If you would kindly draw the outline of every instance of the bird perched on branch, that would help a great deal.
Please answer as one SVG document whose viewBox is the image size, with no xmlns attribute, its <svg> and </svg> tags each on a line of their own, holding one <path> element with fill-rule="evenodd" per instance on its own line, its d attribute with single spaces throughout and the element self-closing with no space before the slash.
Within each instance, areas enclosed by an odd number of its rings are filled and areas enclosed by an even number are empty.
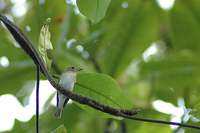
<svg viewBox="0 0 200 133">
<path fill-rule="evenodd" d="M 76 83 L 76 76 L 78 72 L 82 70 L 83 69 L 79 69 L 75 67 L 68 67 L 66 71 L 62 73 L 59 79 L 58 83 L 62 85 L 65 89 L 69 91 L 73 91 L 75 83 Z M 57 94 L 57 109 L 55 115 L 56 118 L 60 118 L 61 116 L 62 110 L 66 105 L 69 100 L 70 99 L 66 96 L 62 94 L 58 91 Z"/>
</svg>

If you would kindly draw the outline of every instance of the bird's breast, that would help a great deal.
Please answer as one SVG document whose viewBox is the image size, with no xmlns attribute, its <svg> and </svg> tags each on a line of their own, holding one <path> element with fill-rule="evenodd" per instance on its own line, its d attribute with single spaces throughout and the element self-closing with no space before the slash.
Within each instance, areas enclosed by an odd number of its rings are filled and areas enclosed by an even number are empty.
<svg viewBox="0 0 200 133">
<path fill-rule="evenodd" d="M 66 88 L 68 90 L 73 91 L 74 85 L 76 81 L 76 76 L 74 76 L 70 74 L 64 74 L 66 75 L 61 75 L 61 77 L 59 81 L 59 85 L 60 84 Z"/>
</svg>

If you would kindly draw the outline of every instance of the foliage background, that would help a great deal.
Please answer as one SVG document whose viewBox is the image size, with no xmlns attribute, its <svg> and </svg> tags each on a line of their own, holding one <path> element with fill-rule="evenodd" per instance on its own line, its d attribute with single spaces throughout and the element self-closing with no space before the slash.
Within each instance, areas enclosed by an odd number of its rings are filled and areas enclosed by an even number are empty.
<svg viewBox="0 0 200 133">
<path fill-rule="evenodd" d="M 50 27 L 50 31 L 52 36 L 51 41 L 54 47 L 53 51 L 49 51 L 49 55 L 53 59 L 54 64 L 51 70 L 52 74 L 59 74 L 58 70 L 63 71 L 70 66 L 76 66 L 84 69 L 84 72 L 95 72 L 107 74 L 114 78 L 121 87 L 123 91 L 131 100 L 133 109 L 141 108 L 142 112 L 137 117 L 156 119 L 163 119 L 170 121 L 171 115 L 161 113 L 153 109 L 151 103 L 155 100 L 160 99 L 166 102 L 173 103 L 176 107 L 178 98 L 183 97 L 186 109 L 193 108 L 200 100 L 199 95 L 200 85 L 199 56 L 200 40 L 199 36 L 200 28 L 200 0 L 187 1 L 183 0 L 176 0 L 172 9 L 168 11 L 161 9 L 155 0 L 127 0 L 128 5 L 127 9 L 122 7 L 123 0 L 113 0 L 108 7 L 105 18 L 98 23 L 92 25 L 91 21 L 75 12 L 75 6 L 66 3 L 64 0 L 60 1 L 47 0 L 42 4 L 34 0 L 27 0 L 28 11 L 25 15 L 19 18 L 14 18 L 14 23 L 21 28 L 33 43 L 36 46 L 38 42 L 40 28 L 49 16 L 52 20 Z M 10 65 L 7 67 L 0 67 L 0 80 L 1 88 L 0 93 L 1 95 L 9 93 L 16 95 L 26 82 L 30 80 L 35 80 L 36 74 L 36 69 L 30 58 L 19 48 L 13 45 L 13 39 L 9 32 L 0 27 L 0 57 L 5 56 L 9 59 Z M 67 115 L 62 115 L 62 119 L 54 119 L 55 107 L 50 106 L 46 112 L 40 116 L 40 128 L 41 132 L 51 132 L 63 123 L 70 133 L 85 132 L 104 132 L 109 119 L 104 118 L 90 114 L 74 104 L 70 104 L 63 110 Z M 113 120 L 111 126 L 111 132 L 120 132 L 122 123 L 125 123 L 128 132 L 135 132 L 139 133 L 148 132 L 158 132 L 167 133 L 172 132 L 169 125 L 154 124 L 136 121 L 128 120 L 121 121 Z M 21 128 L 24 123 L 16 120 L 14 128 L 11 132 L 35 132 L 35 116 L 27 123 L 30 127 L 25 130 Z M 144 60 L 143 53 L 154 42 L 157 49 L 155 54 L 148 56 L 148 59 Z M 6 7 L 3 11 L 3 13 L 11 14 L 10 10 L 12 5 L 9 1 L 5 1 Z M 193 122 L 190 118 L 187 124 L 199 125 L 199 122 Z M 81 53 L 76 49 L 80 45 L 85 49 Z M 29 94 L 25 92 L 25 95 L 17 98 L 23 103 L 23 98 Z M 195 130 L 185 128 L 185 132 L 198 132 Z M 84 53 L 89 53 L 89 58 L 85 58 Z M 26 31 L 28 25 L 31 29 L 30 33 Z M 71 48 L 67 48 L 66 44 L 71 44 Z M 74 38 L 77 41 L 69 41 Z"/>
</svg>

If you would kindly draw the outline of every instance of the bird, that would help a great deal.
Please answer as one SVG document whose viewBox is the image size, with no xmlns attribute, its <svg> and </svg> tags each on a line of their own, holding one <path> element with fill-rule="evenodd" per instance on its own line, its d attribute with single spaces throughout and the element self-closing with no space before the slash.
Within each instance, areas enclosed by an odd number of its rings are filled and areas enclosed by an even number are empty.
<svg viewBox="0 0 200 133">
<path fill-rule="evenodd" d="M 77 73 L 83 69 L 79 69 L 75 67 L 70 67 L 64 72 L 63 72 L 59 78 L 59 79 L 58 83 L 63 86 L 66 90 L 71 91 L 73 91 L 75 83 L 76 83 L 76 75 L 79 74 Z M 69 99 L 68 97 L 62 94 L 58 91 L 57 92 L 57 109 L 55 115 L 56 118 L 60 118 L 61 116 L 62 110 L 66 105 L 68 103 Z"/>
</svg>

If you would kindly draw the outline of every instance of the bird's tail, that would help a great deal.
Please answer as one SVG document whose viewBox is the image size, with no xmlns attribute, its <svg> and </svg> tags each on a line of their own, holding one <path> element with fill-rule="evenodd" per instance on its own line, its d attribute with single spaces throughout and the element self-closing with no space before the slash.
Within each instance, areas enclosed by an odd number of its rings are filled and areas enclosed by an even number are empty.
<svg viewBox="0 0 200 133">
<path fill-rule="evenodd" d="M 56 118 L 60 118 L 61 117 L 62 109 L 57 108 L 55 115 Z"/>
</svg>

